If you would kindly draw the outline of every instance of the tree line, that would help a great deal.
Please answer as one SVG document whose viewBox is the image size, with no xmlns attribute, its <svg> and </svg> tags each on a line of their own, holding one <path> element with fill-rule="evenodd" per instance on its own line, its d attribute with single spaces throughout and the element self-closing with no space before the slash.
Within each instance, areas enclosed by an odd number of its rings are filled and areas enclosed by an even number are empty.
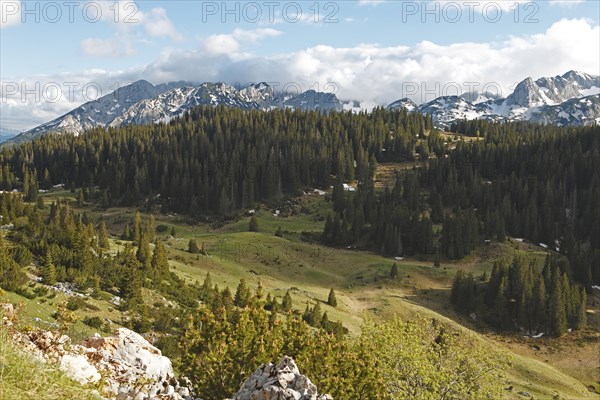
<svg viewBox="0 0 600 400">
<path fill-rule="evenodd" d="M 183 213 L 194 216 L 205 215 L 226 216 L 242 208 L 253 207 L 256 202 L 298 193 L 305 187 L 328 187 L 332 176 L 344 181 L 369 180 L 379 162 L 413 160 L 418 134 L 432 128 L 432 118 L 404 111 L 389 112 L 379 108 L 370 113 L 323 113 L 306 111 L 276 110 L 265 112 L 222 107 L 199 107 L 166 124 L 127 127 L 118 129 L 96 129 L 79 136 L 65 135 L 49 135 L 12 148 L 4 147 L 0 153 L 0 190 L 22 189 L 28 201 L 34 201 L 38 188 L 46 190 L 61 183 L 72 189 L 81 188 L 86 199 L 91 199 L 107 207 L 115 205 L 136 205 L 148 198 L 168 211 Z"/>
</svg>

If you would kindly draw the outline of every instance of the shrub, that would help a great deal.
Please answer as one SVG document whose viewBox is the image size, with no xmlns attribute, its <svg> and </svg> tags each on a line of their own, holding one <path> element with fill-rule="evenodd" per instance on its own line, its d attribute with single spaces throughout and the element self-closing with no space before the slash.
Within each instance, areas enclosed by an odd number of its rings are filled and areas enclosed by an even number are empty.
<svg viewBox="0 0 600 400">
<path fill-rule="evenodd" d="M 90 317 L 88 316 L 83 319 L 83 323 L 93 328 L 100 329 L 102 328 L 103 323 L 101 318 L 96 316 Z"/>
</svg>

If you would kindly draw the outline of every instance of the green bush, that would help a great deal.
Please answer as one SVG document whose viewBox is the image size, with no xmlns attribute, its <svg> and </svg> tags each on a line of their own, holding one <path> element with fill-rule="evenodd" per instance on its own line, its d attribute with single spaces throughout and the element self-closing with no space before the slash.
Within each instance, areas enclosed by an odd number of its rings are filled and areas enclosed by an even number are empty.
<svg viewBox="0 0 600 400">
<path fill-rule="evenodd" d="M 79 309 L 85 309 L 93 311 L 99 311 L 100 309 L 96 306 L 87 302 L 84 298 L 80 297 L 73 296 L 68 299 L 67 304 L 67 309 L 72 310 L 70 311 L 75 311 Z"/>
<path fill-rule="evenodd" d="M 156 232 L 159 233 L 166 233 L 169 229 L 168 225 L 160 224 L 156 227 Z"/>
<path fill-rule="evenodd" d="M 103 324 L 102 320 L 100 317 L 96 316 L 90 317 L 88 316 L 83 319 L 83 323 L 93 328 L 99 329 L 102 328 Z"/>
</svg>

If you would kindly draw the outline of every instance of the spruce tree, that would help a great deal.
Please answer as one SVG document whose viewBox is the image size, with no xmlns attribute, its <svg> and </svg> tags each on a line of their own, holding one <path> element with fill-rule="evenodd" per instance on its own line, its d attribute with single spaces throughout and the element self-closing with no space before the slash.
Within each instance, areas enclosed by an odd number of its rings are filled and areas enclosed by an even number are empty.
<svg viewBox="0 0 600 400">
<path fill-rule="evenodd" d="M 254 216 L 252 216 L 249 223 L 249 231 L 252 232 L 258 232 L 259 227 L 257 218 Z"/>
<path fill-rule="evenodd" d="M 244 308 L 250 304 L 251 293 L 244 279 L 241 279 L 238 285 L 235 295 L 234 299 L 234 303 L 237 307 Z"/>
<path fill-rule="evenodd" d="M 324 312 L 319 325 L 322 328 L 327 330 L 329 327 L 330 323 L 329 319 L 328 314 L 327 312 Z"/>
<path fill-rule="evenodd" d="M 390 271 L 390 278 L 393 279 L 397 279 L 399 275 L 398 265 L 395 263 L 393 263 L 393 264 Z"/>
<path fill-rule="evenodd" d="M 329 292 L 327 304 L 332 307 L 337 307 L 337 301 L 335 292 L 333 288 Z"/>
<path fill-rule="evenodd" d="M 83 189 L 80 188 L 78 192 L 77 199 L 77 203 L 79 207 L 83 206 L 84 202 L 84 196 Z"/>
<path fill-rule="evenodd" d="M 98 246 L 103 249 L 109 249 L 110 245 L 108 237 L 108 233 L 107 231 L 106 224 L 102 221 L 99 228 L 98 241 Z"/>
<path fill-rule="evenodd" d="M 157 239 L 155 242 L 154 251 L 152 256 L 151 265 L 151 269 L 155 277 L 165 278 L 168 276 L 169 268 L 167 252 L 163 242 Z"/>
<path fill-rule="evenodd" d="M 275 236 L 279 237 L 283 237 L 283 234 L 281 226 L 279 226 L 275 233 Z"/>
<path fill-rule="evenodd" d="M 311 320 L 310 325 L 314 326 L 318 326 L 319 325 L 322 318 L 322 313 L 320 303 L 318 300 L 315 305 L 312 309 L 310 314 L 311 316 Z"/>
<path fill-rule="evenodd" d="M 281 307 L 282 312 L 286 313 L 291 311 L 293 306 L 292 301 L 292 299 L 289 293 L 289 291 L 287 291 L 282 300 Z"/>
<path fill-rule="evenodd" d="M 212 281 L 211 277 L 210 272 L 207 272 L 201 291 L 202 300 L 205 302 L 210 302 L 211 300 L 211 296 L 213 288 L 212 285 Z"/>
<path fill-rule="evenodd" d="M 124 227 L 121 237 L 122 240 L 131 240 L 131 233 L 130 228 L 128 224 L 127 223 Z"/>
<path fill-rule="evenodd" d="M 54 264 L 52 255 L 51 255 L 50 251 L 47 251 L 41 268 L 41 272 L 42 282 L 47 285 L 53 285 L 57 283 L 56 269 Z"/>
<path fill-rule="evenodd" d="M 148 237 L 149 242 L 153 242 L 155 241 L 156 231 L 156 224 L 154 215 L 150 215 L 147 220 L 146 224 L 146 228 L 145 231 Z"/>
<path fill-rule="evenodd" d="M 585 289 L 581 287 L 580 294 L 579 298 L 580 302 L 577 308 L 577 312 L 574 323 L 574 329 L 582 329 L 586 326 L 587 320 L 586 307 L 587 309 L 587 295 Z"/>
<path fill-rule="evenodd" d="M 552 276 L 552 289 L 550 295 L 549 311 L 550 317 L 550 327 L 553 334 L 558 337 L 562 336 L 567 331 L 567 322 L 565 298 L 562 287 L 560 273 L 557 266 Z"/>
<path fill-rule="evenodd" d="M 197 254 L 200 250 L 196 241 L 197 240 L 191 239 L 190 239 L 188 243 L 188 252 L 192 254 Z"/>
<path fill-rule="evenodd" d="M 139 261 L 143 269 L 149 269 L 152 257 L 149 246 L 149 242 L 146 234 L 142 232 L 140 238 L 136 255 L 137 260 Z"/>
<path fill-rule="evenodd" d="M 138 246 L 143 232 L 142 226 L 142 222 L 141 213 L 137 210 L 134 217 L 133 230 L 133 239 Z"/>
<path fill-rule="evenodd" d="M 547 323 L 548 319 L 547 301 L 547 297 L 545 283 L 543 276 L 539 276 L 537 280 L 534 288 L 533 297 L 533 303 L 534 309 L 532 319 L 532 324 L 535 330 L 540 329 L 543 325 Z"/>
</svg>

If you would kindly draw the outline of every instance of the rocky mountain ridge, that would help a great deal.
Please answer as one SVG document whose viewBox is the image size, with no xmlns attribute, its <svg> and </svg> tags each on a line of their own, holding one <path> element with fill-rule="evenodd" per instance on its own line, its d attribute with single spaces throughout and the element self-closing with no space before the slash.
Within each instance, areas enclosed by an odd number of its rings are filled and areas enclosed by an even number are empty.
<svg viewBox="0 0 600 400">
<path fill-rule="evenodd" d="M 273 87 L 264 82 L 248 85 L 242 88 L 237 88 L 222 82 L 198 84 L 184 81 L 165 84 L 155 86 L 144 80 L 140 80 L 117 90 L 96 100 L 88 102 L 62 116 L 23 133 L 12 139 L 9 143 L 21 143 L 51 133 L 79 135 L 86 130 L 94 128 L 122 127 L 131 124 L 148 124 L 166 122 L 200 105 L 236 107 L 245 110 L 266 110 L 274 108 L 289 108 L 306 110 L 341 111 L 344 106 L 334 94 L 318 92 L 311 90 L 301 93 L 276 93 Z"/>
<path fill-rule="evenodd" d="M 525 121 L 562 126 L 573 125 L 587 125 L 600 124 L 600 77 L 574 71 L 570 71 L 561 76 L 546 78 L 541 78 L 535 81 L 529 77 L 518 84 L 512 93 L 504 99 L 489 93 L 466 93 L 459 96 L 443 96 L 417 106 L 411 99 L 400 99 L 388 105 L 387 109 L 397 109 L 404 108 L 410 111 L 431 114 L 434 121 L 439 127 L 446 127 L 456 120 L 467 119 L 482 119 L 499 122 L 508 121 Z"/>
<path fill-rule="evenodd" d="M 70 134 L 78 135 L 91 128 L 123 127 L 132 124 L 150 124 L 167 122 L 200 105 L 236 107 L 245 110 L 267 110 L 275 108 L 288 108 L 305 110 L 338 111 L 346 110 L 359 111 L 355 101 L 341 102 L 335 94 L 310 90 L 300 93 L 277 93 L 271 86 L 264 82 L 252 84 L 239 88 L 220 82 L 216 83 L 172 82 L 155 86 L 143 79 L 116 90 L 112 93 L 87 103 L 56 119 L 9 139 L 7 143 L 21 143 L 49 133 Z M 492 93 L 469 92 L 458 96 L 443 96 L 419 105 L 406 97 L 387 105 L 388 110 L 404 108 L 411 112 L 430 113 L 436 125 L 443 128 L 460 119 L 482 119 L 499 122 L 506 121 L 526 121 L 563 126 L 600 124 L 600 77 L 570 70 L 561 76 L 546 77 L 535 80 L 529 77 L 520 82 L 506 99 Z"/>
</svg>

